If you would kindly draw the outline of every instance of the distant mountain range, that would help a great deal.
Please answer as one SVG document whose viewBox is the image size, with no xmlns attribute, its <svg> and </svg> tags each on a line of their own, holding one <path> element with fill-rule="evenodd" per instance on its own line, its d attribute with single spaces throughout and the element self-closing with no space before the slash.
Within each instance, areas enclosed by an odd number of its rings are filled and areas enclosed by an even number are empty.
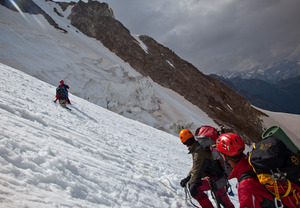
<svg viewBox="0 0 300 208">
<path fill-rule="evenodd" d="M 223 77 L 227 79 L 230 79 L 235 77 L 239 77 L 243 79 L 257 79 L 262 80 L 269 83 L 273 83 L 273 84 L 285 79 L 294 78 L 298 76 L 300 76 L 300 61 L 284 61 L 280 63 L 272 65 L 272 66 L 263 67 L 259 67 L 259 66 L 253 68 L 245 71 L 225 71 L 218 74 L 218 75 Z"/>
<path fill-rule="evenodd" d="M 272 111 L 279 112 L 283 112 L 295 114 L 300 114 L 300 67 L 299 62 L 293 61 L 295 62 L 287 62 L 271 67 L 264 69 L 260 69 L 258 68 L 242 72 L 230 72 L 223 73 L 223 76 L 215 75 L 209 75 L 226 84 L 239 93 L 253 105 L 260 108 Z"/>
</svg>

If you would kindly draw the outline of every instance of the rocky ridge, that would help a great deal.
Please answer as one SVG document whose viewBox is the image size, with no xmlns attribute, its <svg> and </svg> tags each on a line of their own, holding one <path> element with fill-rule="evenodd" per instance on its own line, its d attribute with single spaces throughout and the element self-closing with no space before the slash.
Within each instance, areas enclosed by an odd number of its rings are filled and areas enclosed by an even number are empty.
<svg viewBox="0 0 300 208">
<path fill-rule="evenodd" d="M 145 76 L 149 76 L 155 82 L 165 87 L 173 90 L 183 96 L 189 101 L 207 113 L 216 123 L 225 125 L 228 129 L 235 129 L 238 133 L 247 135 L 248 138 L 259 138 L 263 130 L 262 124 L 259 117 L 262 113 L 256 110 L 241 96 L 226 85 L 202 73 L 195 67 L 191 64 L 177 56 L 174 52 L 155 41 L 153 38 L 143 35 L 138 37 L 147 47 L 147 51 L 143 50 L 136 39 L 131 35 L 129 30 L 122 25 L 119 21 L 114 18 L 113 13 L 106 3 L 102 3 L 90 1 L 86 3 L 79 1 L 73 8 L 71 13 L 68 18 L 71 20 L 71 24 L 88 36 L 98 39 L 105 46 L 115 53 L 140 73 Z"/>
</svg>

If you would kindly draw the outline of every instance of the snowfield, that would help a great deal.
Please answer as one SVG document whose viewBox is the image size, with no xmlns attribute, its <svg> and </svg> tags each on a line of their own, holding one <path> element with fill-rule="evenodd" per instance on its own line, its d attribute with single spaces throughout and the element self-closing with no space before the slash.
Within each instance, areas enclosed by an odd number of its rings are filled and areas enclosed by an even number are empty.
<svg viewBox="0 0 300 208">
<path fill-rule="evenodd" d="M 0 115 L 1 130 L 0 135 L 0 197 L 1 207 L 86 207 L 143 207 L 190 207 L 185 200 L 184 190 L 179 184 L 180 180 L 187 174 L 191 166 L 191 155 L 187 155 L 187 148 L 181 144 L 179 138 L 136 121 L 124 117 L 70 94 L 71 106 L 71 112 L 54 103 L 55 87 L 0 63 L 0 86 L 1 90 Z M 238 206 L 237 196 L 230 198 Z M 236 195 L 235 182 L 231 182 Z"/>
</svg>

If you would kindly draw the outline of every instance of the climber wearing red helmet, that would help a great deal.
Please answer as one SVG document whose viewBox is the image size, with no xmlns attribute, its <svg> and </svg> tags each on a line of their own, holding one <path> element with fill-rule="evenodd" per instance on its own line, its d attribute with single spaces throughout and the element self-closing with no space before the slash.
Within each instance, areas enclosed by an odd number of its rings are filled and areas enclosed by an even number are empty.
<svg viewBox="0 0 300 208">
<path fill-rule="evenodd" d="M 66 94 L 66 102 L 69 104 L 71 104 L 69 99 L 68 92 L 69 86 L 65 84 L 64 85 L 64 80 L 60 80 L 60 86 L 59 84 L 58 88 L 63 88 L 65 90 Z M 56 99 L 53 101 L 55 102 L 59 99 L 57 93 L 56 95 Z"/>
<path fill-rule="evenodd" d="M 187 177 L 181 180 L 180 185 L 184 188 L 188 182 L 189 186 L 190 195 L 197 200 L 202 207 L 209 208 L 214 208 L 205 191 L 211 190 L 212 186 L 214 189 L 218 203 L 222 204 L 224 208 L 234 208 L 234 206 L 230 200 L 226 192 L 225 184 L 217 185 L 218 181 L 223 177 L 224 173 L 222 168 L 219 164 L 213 163 L 212 156 L 210 151 L 205 149 L 201 148 L 200 144 L 195 140 L 194 136 L 189 129 L 183 129 L 179 135 L 181 142 L 189 148 L 189 154 L 192 154 L 193 164 L 192 168 L 189 173 Z"/>
<path fill-rule="evenodd" d="M 275 207 L 274 199 L 271 193 L 264 186 L 260 184 L 248 161 L 248 157 L 242 152 L 245 150 L 245 144 L 243 140 L 239 135 L 232 133 L 225 133 L 221 134 L 217 140 L 217 148 L 224 160 L 230 164 L 233 169 L 228 179 L 237 178 L 239 183 L 238 188 L 238 195 L 241 208 L 271 208 Z"/>
</svg>

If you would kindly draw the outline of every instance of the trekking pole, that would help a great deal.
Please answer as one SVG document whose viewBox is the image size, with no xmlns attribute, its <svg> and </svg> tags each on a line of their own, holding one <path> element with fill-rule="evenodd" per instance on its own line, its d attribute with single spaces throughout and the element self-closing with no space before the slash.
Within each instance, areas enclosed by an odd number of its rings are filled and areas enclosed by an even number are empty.
<svg viewBox="0 0 300 208">
<path fill-rule="evenodd" d="M 221 208 L 220 204 L 220 200 L 215 191 L 216 190 L 211 190 L 213 198 L 214 199 L 217 206 L 217 208 Z"/>
<path fill-rule="evenodd" d="M 206 177 L 207 180 L 209 184 L 211 192 L 212 197 L 214 200 L 217 206 L 217 208 L 221 208 L 220 204 L 221 204 L 220 200 L 215 191 L 214 185 L 214 181 L 212 181 L 212 185 L 210 179 L 211 178 Z"/>
<path fill-rule="evenodd" d="M 199 207 L 192 202 L 192 198 L 188 189 L 187 188 L 187 183 L 184 188 L 185 188 L 186 199 L 188 199 L 189 196 L 190 203 L 195 207 L 198 208 L 201 208 Z"/>
</svg>

